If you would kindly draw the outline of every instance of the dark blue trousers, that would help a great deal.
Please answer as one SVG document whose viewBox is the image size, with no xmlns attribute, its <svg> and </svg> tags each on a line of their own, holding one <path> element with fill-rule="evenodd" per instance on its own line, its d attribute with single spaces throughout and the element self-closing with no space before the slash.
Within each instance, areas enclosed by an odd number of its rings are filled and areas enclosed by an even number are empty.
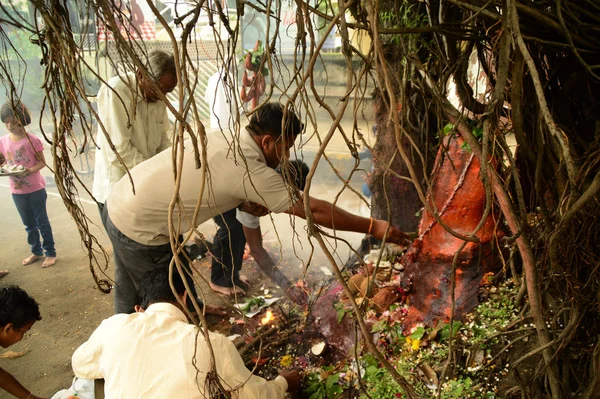
<svg viewBox="0 0 600 399">
<path fill-rule="evenodd" d="M 40 190 L 26 194 L 12 194 L 14 202 L 27 232 L 27 239 L 31 249 L 31 253 L 38 256 L 44 256 L 44 252 L 47 257 L 56 257 L 55 243 L 53 238 L 52 229 L 48 218 L 46 206 L 47 194 L 45 189 Z"/>
</svg>

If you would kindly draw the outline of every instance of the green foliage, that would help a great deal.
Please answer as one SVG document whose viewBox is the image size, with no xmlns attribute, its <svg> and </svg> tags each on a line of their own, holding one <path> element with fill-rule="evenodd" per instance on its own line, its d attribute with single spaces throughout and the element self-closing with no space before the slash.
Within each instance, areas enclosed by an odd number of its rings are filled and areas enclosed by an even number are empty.
<svg viewBox="0 0 600 399">
<path fill-rule="evenodd" d="M 426 332 L 424 327 L 420 326 L 415 329 L 415 330 L 410 336 L 411 339 L 414 340 L 418 340 L 422 339 Z"/>
<path fill-rule="evenodd" d="M 321 379 L 319 375 L 315 373 L 310 373 L 305 377 L 304 384 L 306 387 L 302 392 L 310 399 L 325 399 L 334 398 L 341 394 L 343 390 L 339 383 L 339 374 L 330 374 L 325 380 Z"/>
<path fill-rule="evenodd" d="M 30 34 L 24 30 L 15 29 L 9 34 L 10 41 L 13 47 L 7 46 L 6 54 L 10 60 L 17 60 L 21 59 L 28 60 L 39 60 L 42 55 L 40 47 L 30 42 Z"/>
<path fill-rule="evenodd" d="M 418 2 L 413 2 L 406 0 L 396 3 L 392 8 L 379 12 L 379 19 L 381 27 L 389 29 L 402 28 L 414 28 L 426 26 L 429 20 L 426 12 L 424 12 L 424 8 L 420 8 Z M 397 45 L 400 44 L 401 35 L 395 34 L 382 35 L 382 40 L 390 42 Z M 421 44 L 427 46 L 427 42 L 423 41 L 419 35 L 411 34 L 407 35 L 409 42 L 419 39 Z"/>
<path fill-rule="evenodd" d="M 469 120 L 467 122 L 471 129 L 473 136 L 480 142 L 483 137 L 483 129 L 476 125 L 475 121 Z M 455 132 L 455 125 L 451 123 L 446 124 L 442 130 L 442 136 L 445 136 Z M 467 142 L 464 142 L 461 147 L 464 150 L 470 152 L 471 148 Z"/>
<path fill-rule="evenodd" d="M 334 304 L 334 307 L 336 311 L 336 316 L 338 324 L 339 323 L 341 323 L 346 314 L 350 312 L 350 310 L 346 309 L 344 305 L 340 302 Z"/>
<path fill-rule="evenodd" d="M 443 132 L 443 136 L 445 136 L 449 134 L 453 131 L 455 130 L 455 128 L 454 124 L 450 123 L 449 123 L 445 125 L 442 132 Z"/>
<path fill-rule="evenodd" d="M 442 393 L 441 398 L 446 399 L 459 399 L 471 397 L 475 397 L 470 395 L 472 385 L 472 381 L 469 377 L 465 379 L 451 380 L 443 384 L 442 389 Z"/>
<path fill-rule="evenodd" d="M 468 325 L 474 343 L 480 342 L 487 344 L 481 347 L 486 348 L 488 344 L 495 344 L 496 340 L 487 341 L 487 337 L 503 329 L 514 320 L 518 316 L 510 290 L 501 289 L 494 293 L 491 299 L 479 305 L 474 312 L 474 321 Z"/>
<path fill-rule="evenodd" d="M 402 394 L 402 390 L 401 388 L 385 368 L 380 368 L 374 365 L 370 365 L 365 369 L 364 381 L 368 388 L 369 395 L 373 398 L 384 399 L 395 399 L 403 396 L 397 396 Z M 361 399 L 367 398 L 367 395 L 361 395 Z"/>
<path fill-rule="evenodd" d="M 379 332 L 386 330 L 388 327 L 387 319 L 381 319 L 373 324 L 371 331 L 372 333 Z"/>
<path fill-rule="evenodd" d="M 251 63 L 255 71 L 259 67 L 262 61 L 265 54 L 265 48 L 262 42 L 259 41 L 258 50 L 246 50 L 246 53 L 239 59 L 242 63 L 246 60 L 247 54 L 251 54 Z M 269 74 L 267 63 L 263 65 L 262 73 L 264 77 L 267 77 Z"/>
<path fill-rule="evenodd" d="M 452 334 L 451 334 L 450 333 L 450 324 L 445 322 L 443 326 L 440 330 L 438 337 L 439 337 L 439 341 L 442 342 L 449 339 L 451 335 L 453 336 L 454 338 L 459 331 L 462 326 L 461 322 L 456 321 L 452 323 Z"/>
<path fill-rule="evenodd" d="M 262 306 L 265 302 L 265 299 L 261 297 L 253 297 L 247 302 L 245 306 L 240 309 L 245 313 L 248 313 L 256 310 Z"/>
</svg>

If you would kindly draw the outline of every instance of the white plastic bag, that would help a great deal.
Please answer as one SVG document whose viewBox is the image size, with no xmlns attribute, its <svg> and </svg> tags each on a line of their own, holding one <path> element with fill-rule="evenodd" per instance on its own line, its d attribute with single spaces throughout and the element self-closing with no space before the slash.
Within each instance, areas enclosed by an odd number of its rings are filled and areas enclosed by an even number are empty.
<svg viewBox="0 0 600 399">
<path fill-rule="evenodd" d="M 81 399 L 94 399 L 94 381 L 74 378 L 72 385 L 69 389 L 62 390 L 56 393 L 51 399 L 66 399 L 71 396 L 75 396 Z"/>
</svg>

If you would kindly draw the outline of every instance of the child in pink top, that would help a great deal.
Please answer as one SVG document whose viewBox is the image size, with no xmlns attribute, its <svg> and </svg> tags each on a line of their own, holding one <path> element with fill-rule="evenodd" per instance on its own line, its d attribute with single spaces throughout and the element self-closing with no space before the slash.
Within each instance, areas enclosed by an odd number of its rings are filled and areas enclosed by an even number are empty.
<svg viewBox="0 0 600 399">
<path fill-rule="evenodd" d="M 46 258 L 42 264 L 44 268 L 54 265 L 56 258 L 53 236 L 46 209 L 47 194 L 45 188 L 45 182 L 40 171 L 46 165 L 43 153 L 43 142 L 35 136 L 26 132 L 25 128 L 31 121 L 31 117 L 27 108 L 22 103 L 12 103 L 6 102 L 0 110 L 0 117 L 10 134 L 0 137 L 0 163 L 8 165 L 21 165 L 26 168 L 22 175 L 9 177 L 12 196 L 18 211 L 25 226 L 32 255 L 22 260 L 22 265 L 28 265 L 42 258 L 45 252 Z"/>
</svg>

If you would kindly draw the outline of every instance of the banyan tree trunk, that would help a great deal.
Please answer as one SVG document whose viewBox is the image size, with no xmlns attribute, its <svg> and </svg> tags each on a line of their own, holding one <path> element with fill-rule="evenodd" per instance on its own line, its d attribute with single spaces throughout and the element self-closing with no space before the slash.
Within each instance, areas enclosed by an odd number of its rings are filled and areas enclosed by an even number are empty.
<svg viewBox="0 0 600 399">
<path fill-rule="evenodd" d="M 460 249 L 456 262 L 455 301 L 454 318 L 458 319 L 475 308 L 478 304 L 477 293 L 486 272 L 492 270 L 497 260 L 494 249 L 495 213 L 490 211 L 482 226 L 476 233 L 480 243 L 469 242 L 462 248 L 465 241 L 450 234 L 433 216 L 429 211 L 424 210 L 419 226 L 419 237 L 402 259 L 405 269 L 405 276 L 411 279 L 410 309 L 405 322 L 405 327 L 409 328 L 417 323 L 433 326 L 440 321 L 449 321 L 452 307 L 452 279 L 453 259 Z M 471 151 L 464 146 L 462 138 L 455 136 L 447 136 L 438 152 L 434 166 L 431 186 L 427 199 L 431 207 L 435 206 L 444 224 L 461 235 L 467 235 L 473 233 L 483 217 L 486 205 L 486 199 L 484 187 L 480 177 L 480 163 Z"/>
</svg>

